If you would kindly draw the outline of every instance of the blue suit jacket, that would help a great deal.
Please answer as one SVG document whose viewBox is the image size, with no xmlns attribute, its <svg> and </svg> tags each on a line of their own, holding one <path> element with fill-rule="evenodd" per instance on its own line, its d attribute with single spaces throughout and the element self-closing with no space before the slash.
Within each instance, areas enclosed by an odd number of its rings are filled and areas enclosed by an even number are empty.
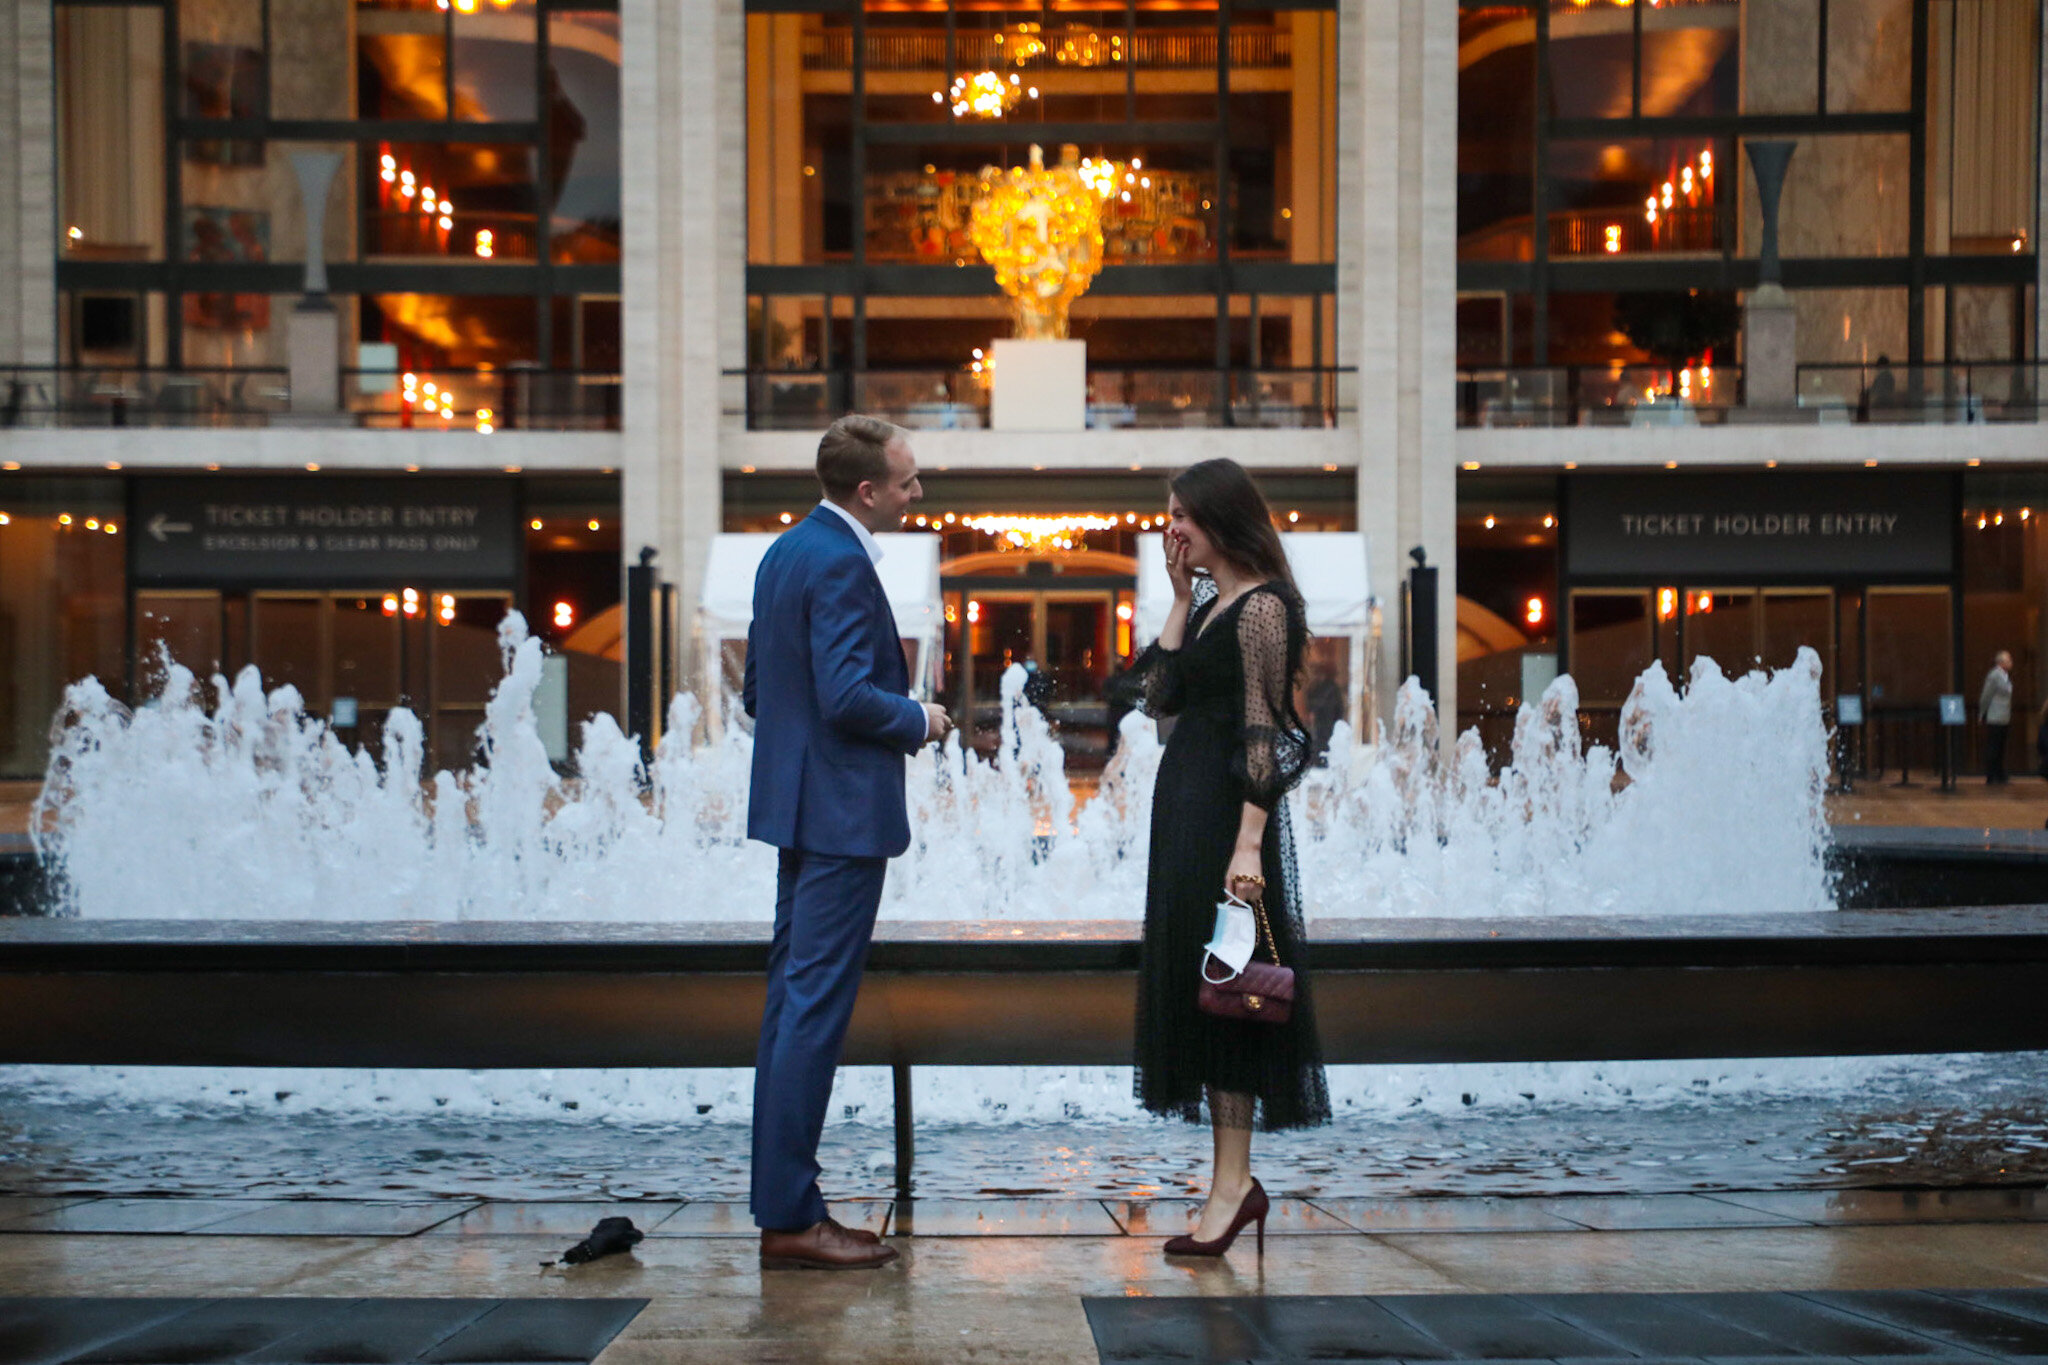
<svg viewBox="0 0 2048 1365">
<path fill-rule="evenodd" d="M 928 733 L 924 708 L 907 695 L 910 680 L 890 608 L 878 577 L 853 528 L 832 511 L 820 506 L 771 545 L 757 573 L 743 684 L 743 706 L 755 722 L 748 837 L 783 848 L 846 856 L 897 857 L 910 844 L 905 797 L 905 756 L 920 749 Z"/>
</svg>

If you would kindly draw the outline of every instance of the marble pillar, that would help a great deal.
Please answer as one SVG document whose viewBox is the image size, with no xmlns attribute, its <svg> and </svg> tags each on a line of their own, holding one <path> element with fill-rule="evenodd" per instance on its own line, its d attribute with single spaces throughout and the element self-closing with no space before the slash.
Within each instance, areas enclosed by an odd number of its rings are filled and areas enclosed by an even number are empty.
<svg viewBox="0 0 2048 1365">
<path fill-rule="evenodd" d="M 0 363 L 43 364 L 55 361 L 57 221 L 52 8 L 45 0 L 0 0 Z"/>
<path fill-rule="evenodd" d="M 623 447 L 624 561 L 636 561 L 643 546 L 654 547 L 660 576 L 678 586 L 680 640 L 675 676 L 686 680 L 700 675 L 693 623 L 710 541 L 721 525 L 720 443 L 727 430 L 721 371 L 742 367 L 745 330 L 746 164 L 744 31 L 739 0 L 621 0 L 625 63 L 621 77 L 624 259 L 622 268 L 624 377 Z"/>
<path fill-rule="evenodd" d="M 1446 744 L 1452 741 L 1456 706 L 1456 504 L 1455 387 L 1457 10 L 1428 0 L 1359 0 L 1340 9 L 1339 223 L 1348 224 L 1339 248 L 1339 317 L 1348 317 L 1338 363 L 1355 365 L 1359 438 L 1358 524 L 1370 537 L 1372 582 L 1387 624 L 1376 685 L 1385 715 L 1400 684 L 1399 600 L 1411 547 L 1421 545 L 1439 573 L 1439 701 Z"/>
</svg>

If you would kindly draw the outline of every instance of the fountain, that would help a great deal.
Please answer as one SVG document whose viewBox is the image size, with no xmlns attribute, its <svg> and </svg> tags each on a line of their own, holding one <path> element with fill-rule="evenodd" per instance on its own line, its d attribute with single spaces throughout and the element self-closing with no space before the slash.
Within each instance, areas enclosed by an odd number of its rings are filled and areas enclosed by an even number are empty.
<svg viewBox="0 0 2048 1365">
<path fill-rule="evenodd" d="M 750 745 L 741 725 L 699 726 L 695 699 L 679 696 L 651 768 L 608 715 L 585 724 L 571 780 L 551 768 L 534 721 L 542 649 L 515 614 L 499 631 L 507 671 L 488 708 L 474 768 L 425 776 L 419 721 L 394 711 L 379 756 L 350 750 L 285 687 L 266 693 L 254 671 L 207 685 L 168 663 L 160 696 L 131 712 L 90 678 L 69 689 L 35 822 L 38 851 L 54 872 L 55 914 L 93 919 L 719 921 L 765 923 L 772 913 L 773 852 L 743 838 Z M 1581 745 L 1575 684 L 1563 676 L 1519 714 L 1509 766 L 1496 775 L 1470 733 L 1442 755 L 1428 698 L 1412 684 L 1397 697 L 1389 727 L 1366 742 L 1339 726 L 1327 758 L 1291 801 L 1311 918 L 1729 914 L 1833 908 L 1821 795 L 1828 765 L 1816 656 L 1803 650 L 1792 668 L 1733 679 L 1701 659 L 1682 693 L 1657 666 L 1641 677 L 1623 714 L 1619 752 Z M 1072 811 L 1061 748 L 1014 668 L 1002 683 L 1003 727 L 993 763 L 953 742 L 910 763 L 913 848 L 891 866 L 884 920 L 1135 920 L 1142 908 L 1151 789 L 1162 747 L 1148 718 L 1126 717 L 1116 758 L 1093 799 Z M 421 1071 L 33 1066 L 0 1069 L 0 1080 L 26 1103 L 117 1110 L 391 1118 L 716 1126 L 746 1119 L 744 1073 L 717 1070 Z M 1490 1107 L 1578 1110 L 1846 1094 L 1902 1067 L 1897 1058 L 1332 1068 L 1331 1087 L 1340 1118 L 1371 1121 Z M 917 1109 L 926 1123 L 1135 1123 L 1146 1134 L 1123 1067 L 949 1068 L 919 1071 Z M 833 1123 L 867 1124 L 888 1113 L 888 1072 L 854 1067 L 841 1075 Z"/>
<path fill-rule="evenodd" d="M 203 690 L 189 671 L 168 664 L 160 697 L 130 712 L 90 678 L 70 688 L 34 823 L 38 852 L 55 874 L 57 913 L 89 917 L 237 920 L 435 920 L 764 921 L 772 915 L 773 852 L 744 840 L 750 740 L 738 724 L 700 745 L 695 699 L 679 695 L 651 769 L 643 772 L 636 744 L 603 714 L 585 724 L 571 781 L 550 768 L 532 710 L 542 651 L 515 614 L 500 628 L 507 673 L 487 709 L 476 767 L 422 781 L 423 730 L 409 712 L 392 712 L 379 759 L 347 748 L 287 687 L 266 693 L 253 669 Z M 1575 684 L 1563 676 L 1519 715 L 1510 763 L 1496 778 L 1470 732 L 1441 759 L 1429 700 L 1412 684 L 1397 698 L 1390 730 L 1365 744 L 1340 725 L 1328 755 L 1292 802 L 1310 917 L 1700 914 L 1832 908 L 1822 798 L 1827 756 L 1816 656 L 1803 650 L 1793 668 L 1731 680 L 1702 658 L 1682 694 L 1657 665 L 1641 677 L 1623 714 L 1620 753 L 1580 745 Z M 994 763 L 952 741 L 911 761 L 912 850 L 892 865 L 884 920 L 1132 920 L 1142 915 L 1150 790 L 1161 748 L 1151 721 L 1129 716 L 1098 795 L 1071 816 L 1062 752 L 1044 717 L 1023 701 L 1021 668 L 1003 679 L 1003 729 Z"/>
</svg>

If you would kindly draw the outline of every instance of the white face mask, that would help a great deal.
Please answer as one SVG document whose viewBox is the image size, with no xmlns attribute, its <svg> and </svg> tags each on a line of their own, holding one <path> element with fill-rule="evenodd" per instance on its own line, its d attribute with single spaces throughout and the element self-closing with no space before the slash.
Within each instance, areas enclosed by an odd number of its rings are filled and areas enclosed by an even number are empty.
<svg viewBox="0 0 2048 1365">
<path fill-rule="evenodd" d="M 1228 968 L 1233 976 L 1242 971 L 1251 958 L 1256 946 L 1256 927 L 1252 908 L 1249 903 L 1227 892 L 1226 898 L 1217 905 L 1217 918 L 1213 938 L 1205 947 L 1206 953 Z M 1203 964 L 1204 973 L 1211 981 L 1229 980 L 1209 975 L 1207 958 Z"/>
</svg>

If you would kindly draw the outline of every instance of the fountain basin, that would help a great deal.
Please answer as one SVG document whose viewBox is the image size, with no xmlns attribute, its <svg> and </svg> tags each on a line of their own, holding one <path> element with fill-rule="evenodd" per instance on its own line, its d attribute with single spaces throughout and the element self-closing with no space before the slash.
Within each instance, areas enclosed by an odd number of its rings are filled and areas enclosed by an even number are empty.
<svg viewBox="0 0 2048 1365">
<path fill-rule="evenodd" d="M 0 1063 L 410 1067 L 414 1068 L 751 1066 L 768 948 L 762 927 L 753 924 L 215 923 L 14 918 L 0 923 Z M 2048 1049 L 2048 905 L 1983 909 L 1637 918 L 1619 916 L 1316 922 L 1312 958 L 1325 1051 L 1332 1063 L 1393 1063 L 1852 1055 Z M 845 1048 L 848 1064 L 1111 1065 L 1128 1062 L 1138 942 L 1134 923 L 1045 921 L 1027 925 L 883 924 Z"/>
</svg>

